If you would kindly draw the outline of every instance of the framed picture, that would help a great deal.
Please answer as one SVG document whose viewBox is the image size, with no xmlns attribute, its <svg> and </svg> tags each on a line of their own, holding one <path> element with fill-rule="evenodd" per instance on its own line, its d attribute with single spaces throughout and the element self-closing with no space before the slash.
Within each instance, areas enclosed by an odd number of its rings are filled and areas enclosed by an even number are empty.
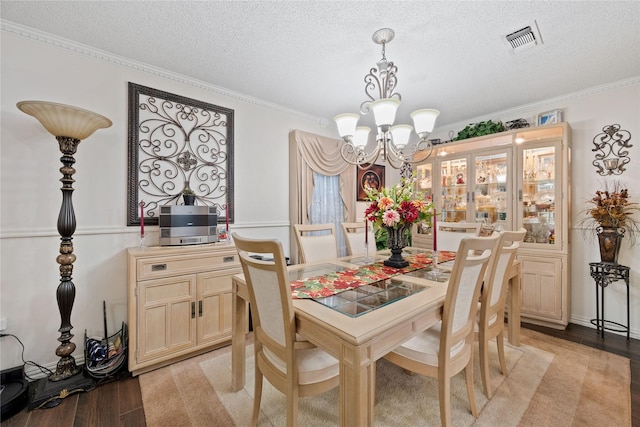
<svg viewBox="0 0 640 427">
<path fill-rule="evenodd" d="M 537 125 L 545 125 L 549 124 L 558 123 L 562 121 L 562 114 L 561 110 L 552 110 L 547 112 L 541 113 L 537 115 Z"/>
<path fill-rule="evenodd" d="M 365 190 L 366 188 L 381 189 L 385 184 L 385 166 L 375 164 L 366 169 L 361 169 L 356 166 L 357 174 L 357 201 L 368 201 L 368 199 Z M 362 166 L 367 167 L 367 164 Z"/>
<path fill-rule="evenodd" d="M 157 225 L 161 206 L 183 204 L 183 193 L 195 195 L 195 204 L 215 207 L 218 213 L 218 223 L 233 222 L 234 206 L 233 200 L 234 188 L 233 158 L 234 148 L 234 110 L 129 82 L 128 185 L 127 226 L 140 225 L 142 216 L 147 225 Z"/>
</svg>

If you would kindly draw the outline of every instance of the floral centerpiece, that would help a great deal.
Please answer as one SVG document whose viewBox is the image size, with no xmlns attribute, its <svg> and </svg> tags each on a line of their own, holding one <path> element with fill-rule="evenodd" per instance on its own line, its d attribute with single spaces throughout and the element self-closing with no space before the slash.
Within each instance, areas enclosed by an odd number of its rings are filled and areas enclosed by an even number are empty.
<svg viewBox="0 0 640 427">
<path fill-rule="evenodd" d="M 602 262 L 616 262 L 620 245 L 621 237 L 627 235 L 632 246 L 637 242 L 637 237 L 640 232 L 640 221 L 632 216 L 634 212 L 640 212 L 640 205 L 629 201 L 629 194 L 626 188 L 622 189 L 619 183 L 615 183 L 612 192 L 608 189 L 596 191 L 595 196 L 587 202 L 591 206 L 583 211 L 584 216 L 580 222 L 586 231 L 595 231 L 598 236 Z"/>
<path fill-rule="evenodd" d="M 371 202 L 370 206 L 365 210 L 365 217 L 376 227 L 386 229 L 388 234 L 388 246 L 392 253 L 391 257 L 385 261 L 385 265 L 400 268 L 407 266 L 408 262 L 403 259 L 401 255 L 402 250 L 407 244 L 406 238 L 413 223 L 420 221 L 430 222 L 433 214 L 433 206 L 431 202 L 426 202 L 421 192 L 415 190 L 416 186 L 416 179 L 415 175 L 411 178 L 402 178 L 400 183 L 392 187 L 384 187 L 378 190 L 369 188 L 365 190 L 368 198 Z"/>
</svg>

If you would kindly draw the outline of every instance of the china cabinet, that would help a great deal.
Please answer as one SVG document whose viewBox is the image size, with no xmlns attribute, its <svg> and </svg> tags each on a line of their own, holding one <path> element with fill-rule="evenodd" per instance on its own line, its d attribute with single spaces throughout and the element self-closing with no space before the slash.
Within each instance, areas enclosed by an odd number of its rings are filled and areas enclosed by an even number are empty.
<svg viewBox="0 0 640 427">
<path fill-rule="evenodd" d="M 176 247 L 128 248 L 128 298 L 129 334 L 129 370 L 135 375 L 175 362 L 229 343 L 231 339 L 231 277 L 241 271 L 235 246 L 223 243 Z"/>
<path fill-rule="evenodd" d="M 566 122 L 538 127 L 519 129 L 481 137 L 438 145 L 434 149 L 434 155 L 426 162 L 416 167 L 418 189 L 423 191 L 421 177 L 429 176 L 428 194 L 432 197 L 439 222 L 480 222 L 494 225 L 497 229 L 512 230 L 523 228 L 527 231 L 518 254 L 522 269 L 522 315 L 528 322 L 563 328 L 568 323 L 569 295 L 569 267 L 568 263 L 570 186 L 569 179 L 570 144 L 570 127 Z M 413 246 L 432 248 L 431 230 L 425 223 L 413 227 Z"/>
</svg>

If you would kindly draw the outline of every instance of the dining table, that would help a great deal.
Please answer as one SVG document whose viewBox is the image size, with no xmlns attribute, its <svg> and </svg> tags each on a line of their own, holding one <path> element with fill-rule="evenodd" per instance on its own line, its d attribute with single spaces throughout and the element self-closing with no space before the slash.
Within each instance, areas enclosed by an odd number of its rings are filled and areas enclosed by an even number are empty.
<svg viewBox="0 0 640 427">
<path fill-rule="evenodd" d="M 441 262 L 435 271 L 432 265 L 419 265 L 419 261 L 432 256 L 430 251 L 417 248 L 405 248 L 402 255 L 417 262 L 419 268 L 391 271 L 380 266 L 389 255 L 388 251 L 379 251 L 370 258 L 361 255 L 344 257 L 322 262 L 287 266 L 291 284 L 297 334 L 330 354 L 339 361 L 339 410 L 341 426 L 374 426 L 375 379 L 376 361 L 413 336 L 437 323 L 441 318 L 443 305 L 447 289 L 447 262 Z M 248 332 L 248 312 L 249 292 L 242 273 L 232 277 L 232 387 L 234 391 L 241 391 L 245 384 L 246 337 Z M 331 287 L 332 280 L 355 274 L 371 282 L 358 284 L 355 288 L 332 293 L 325 290 L 323 284 Z M 511 271 L 510 300 L 520 297 L 513 289 L 519 286 L 519 268 L 515 263 Z M 509 302 L 509 316 L 519 315 L 519 300 Z M 449 253 L 449 260 L 454 258 L 456 253 Z M 516 322 L 510 317 L 509 325 Z M 368 275 L 371 269 L 376 273 Z"/>
</svg>

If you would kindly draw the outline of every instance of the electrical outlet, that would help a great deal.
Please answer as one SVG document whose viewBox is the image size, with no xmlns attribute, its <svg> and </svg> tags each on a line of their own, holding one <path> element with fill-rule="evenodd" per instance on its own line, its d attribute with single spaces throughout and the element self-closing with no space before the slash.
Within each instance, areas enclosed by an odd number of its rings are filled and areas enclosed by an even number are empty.
<svg viewBox="0 0 640 427">
<path fill-rule="evenodd" d="M 7 318 L 0 318 L 0 331 L 5 331 L 7 328 Z"/>
</svg>

